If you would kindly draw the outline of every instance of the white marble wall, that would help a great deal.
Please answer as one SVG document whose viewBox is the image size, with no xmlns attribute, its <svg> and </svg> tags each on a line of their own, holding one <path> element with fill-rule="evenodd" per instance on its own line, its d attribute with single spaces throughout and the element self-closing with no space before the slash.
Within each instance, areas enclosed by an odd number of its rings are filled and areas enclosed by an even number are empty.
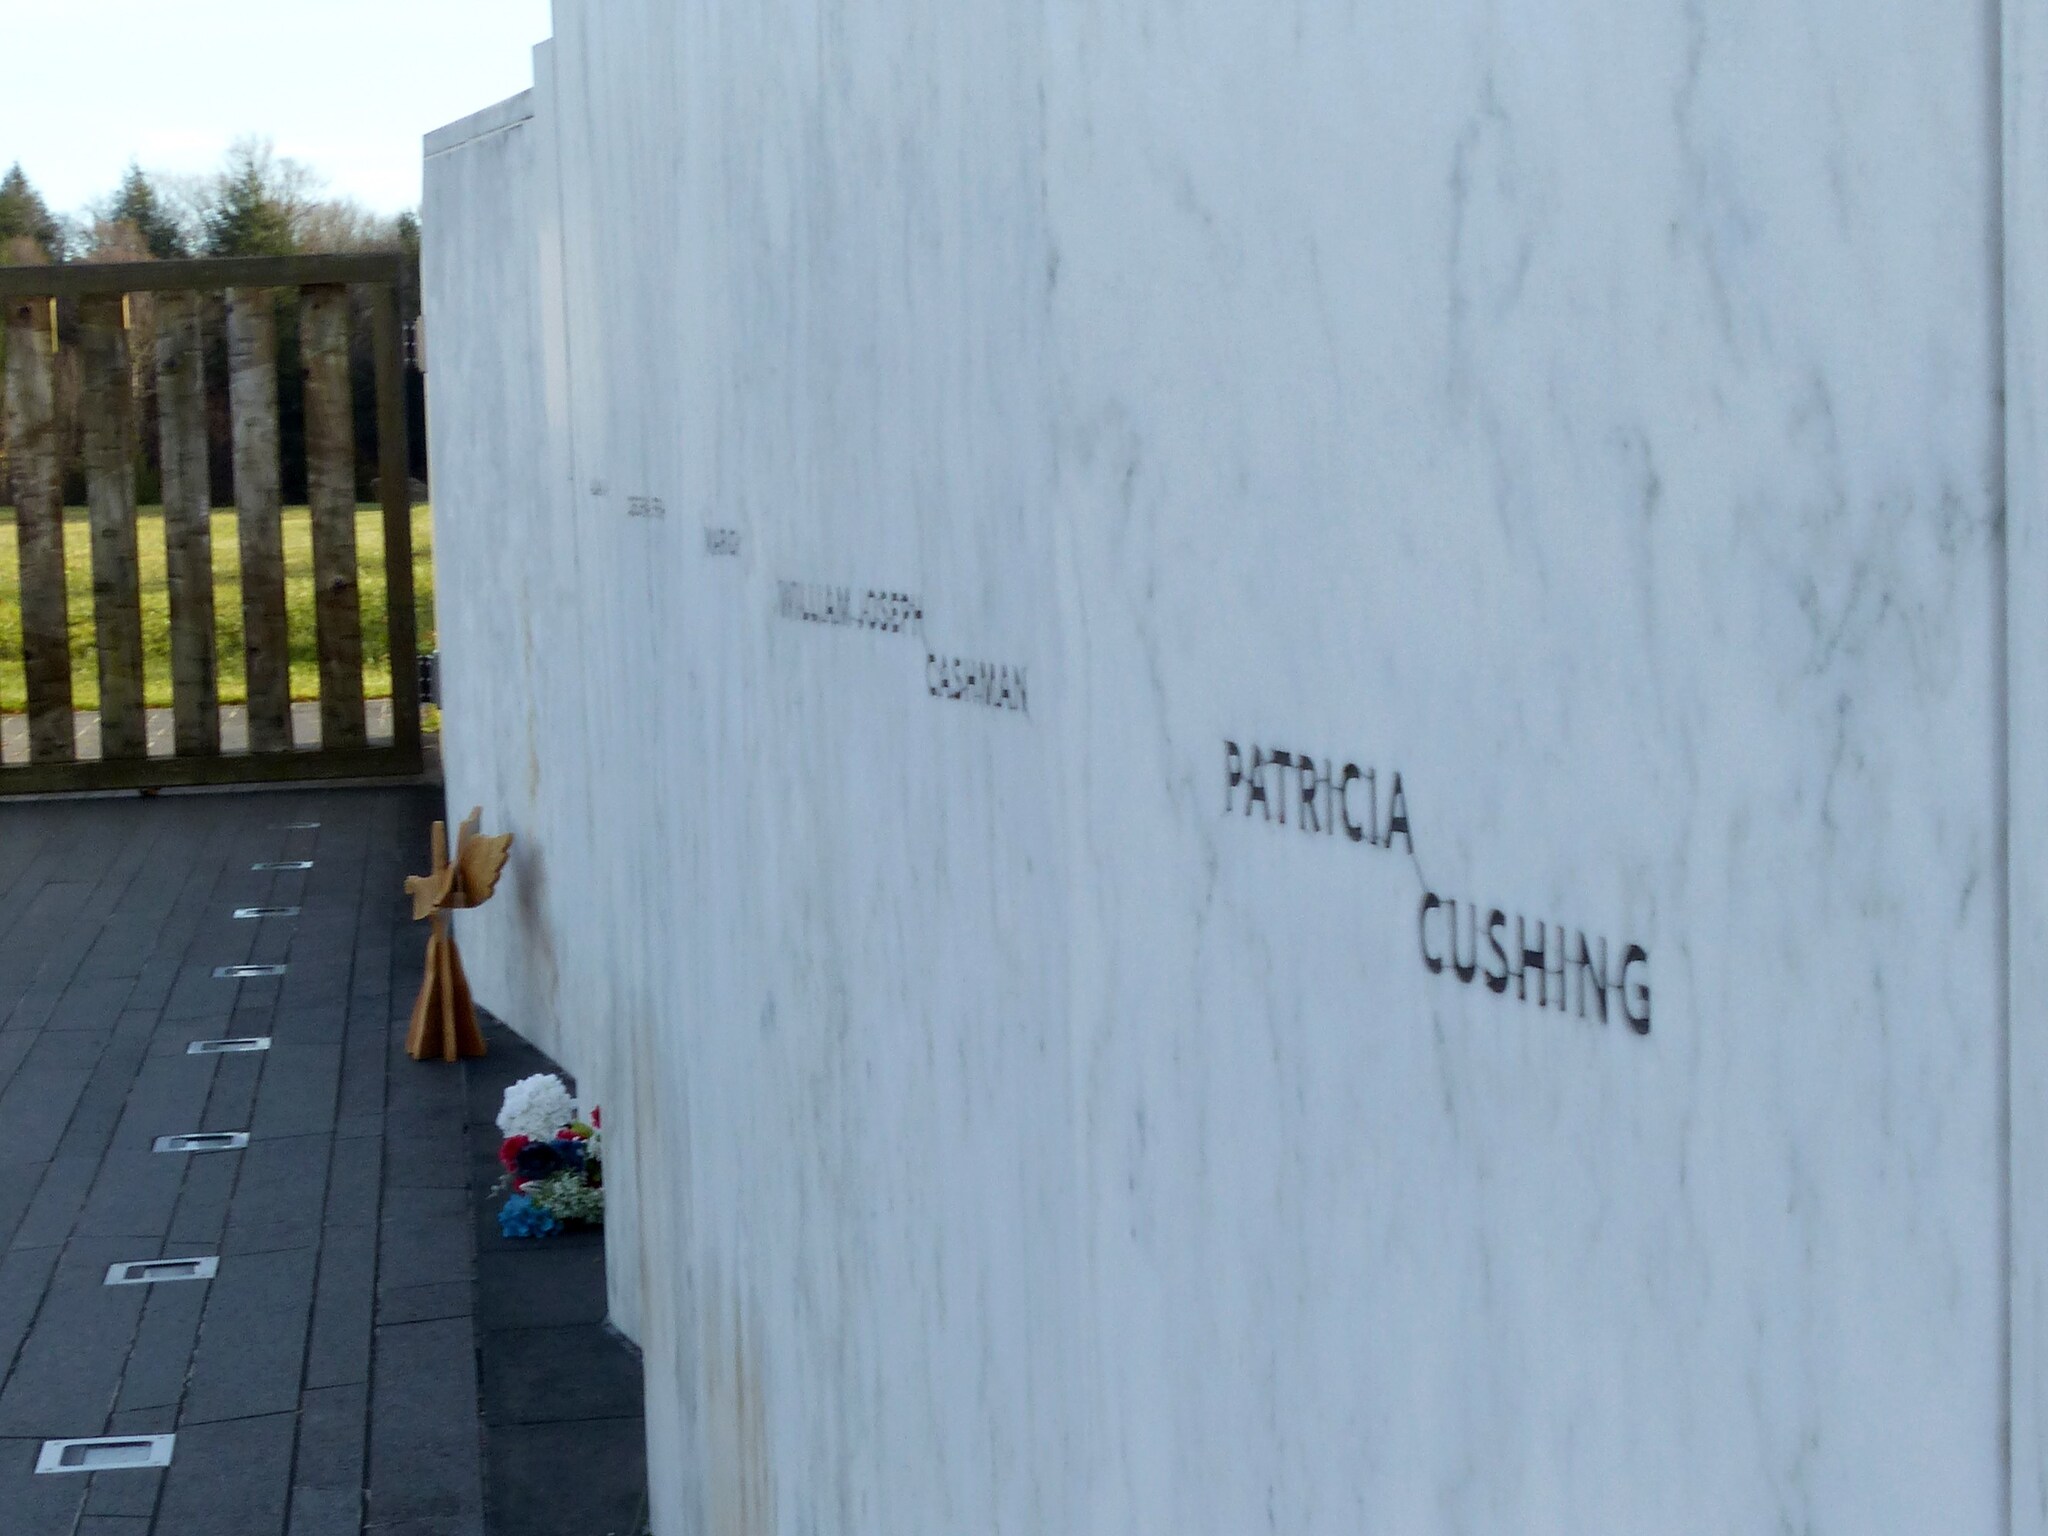
<svg viewBox="0 0 2048 1536">
<path fill-rule="evenodd" d="M 554 1050 L 604 1102 L 615 1149 L 614 1310 L 646 1349 L 657 1530 L 680 1534 L 2043 1531 L 2042 619 L 2007 591 L 2002 503 L 2015 497 L 2012 593 L 2048 578 L 2035 527 L 2038 321 L 2014 280 L 2048 244 L 2033 104 L 2041 43 L 1957 0 L 1519 7 L 1288 0 L 562 0 L 530 94 L 429 140 L 427 307 L 450 801 L 520 836 L 507 897 L 465 922 L 480 999 Z M 1649 956 L 1602 1025 L 1424 963 L 1447 945 L 1429 893 Z M 1298 785 L 1247 814 L 1224 744 L 1400 774 L 1410 834 L 1391 848 L 1303 827 Z M 968 668 L 1009 667 L 1006 710 L 931 695 Z M 843 586 L 889 628 L 804 621 Z"/>
</svg>

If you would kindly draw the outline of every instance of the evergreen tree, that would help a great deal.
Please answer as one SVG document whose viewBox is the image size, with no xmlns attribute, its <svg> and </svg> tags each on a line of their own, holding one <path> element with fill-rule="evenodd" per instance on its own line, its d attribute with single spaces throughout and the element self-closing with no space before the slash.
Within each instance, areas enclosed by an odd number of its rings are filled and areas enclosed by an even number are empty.
<svg viewBox="0 0 2048 1536">
<path fill-rule="evenodd" d="M 63 230 L 51 213 L 43 199 L 28 180 L 17 161 L 0 179 L 0 260 L 8 246 L 18 239 L 25 239 L 38 248 L 49 261 L 61 261 L 66 254 Z"/>
<path fill-rule="evenodd" d="M 135 162 L 131 161 L 120 188 L 108 209 L 107 217 L 110 222 L 131 224 L 151 257 L 160 260 L 182 258 L 189 254 L 183 234 L 152 183 Z"/>
<path fill-rule="evenodd" d="M 297 247 L 296 230 L 300 209 L 303 175 L 290 161 L 278 162 L 265 142 L 244 139 L 231 148 L 227 165 L 216 182 L 203 217 L 205 254 L 216 257 L 276 256 L 292 254 Z"/>
</svg>

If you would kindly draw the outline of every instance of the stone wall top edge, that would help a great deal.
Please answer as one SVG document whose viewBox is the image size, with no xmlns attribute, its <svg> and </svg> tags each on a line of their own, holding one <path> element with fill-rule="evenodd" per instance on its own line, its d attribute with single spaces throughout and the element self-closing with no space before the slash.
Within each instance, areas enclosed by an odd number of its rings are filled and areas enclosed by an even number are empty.
<svg viewBox="0 0 2048 1536">
<path fill-rule="evenodd" d="M 533 90 L 529 89 L 431 131 L 424 138 L 424 155 L 429 158 L 451 151 L 485 136 L 511 128 L 530 119 L 534 114 Z"/>
</svg>

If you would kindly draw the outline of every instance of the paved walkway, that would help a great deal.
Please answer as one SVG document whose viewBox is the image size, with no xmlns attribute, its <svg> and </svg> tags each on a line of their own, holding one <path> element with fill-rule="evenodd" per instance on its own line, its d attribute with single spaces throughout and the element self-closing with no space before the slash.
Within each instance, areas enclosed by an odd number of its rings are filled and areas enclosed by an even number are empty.
<svg viewBox="0 0 2048 1536">
<path fill-rule="evenodd" d="M 0 715 L 0 763 L 18 764 L 30 761 L 28 721 L 25 714 Z M 175 756 L 173 711 L 165 707 L 145 710 L 146 750 L 151 757 Z M 299 748 L 317 747 L 321 738 L 319 702 L 297 701 L 291 707 L 293 742 Z M 97 759 L 100 755 L 100 717 L 98 711 L 76 710 L 73 714 L 74 750 L 80 759 Z M 240 705 L 220 706 L 222 752 L 237 753 L 248 750 L 247 707 Z M 387 697 L 365 700 L 365 730 L 371 744 L 388 743 L 392 737 L 391 699 Z"/>
<path fill-rule="evenodd" d="M 532 1073 L 556 1071 L 555 1065 L 503 1025 L 486 1020 L 487 1057 L 465 1064 L 469 1099 L 469 1157 L 477 1210 L 478 1286 L 476 1308 L 485 1450 L 486 1524 L 492 1536 L 639 1536 L 647 1513 L 642 1381 L 639 1356 L 607 1329 L 603 1232 L 594 1230 L 552 1236 L 542 1241 L 504 1239 L 495 1227 L 498 1136 L 494 1122 L 506 1086 Z"/>
<path fill-rule="evenodd" d="M 0 804 L 0 1143 L 9 1153 L 0 1193 L 0 1523 L 7 1536 L 345 1536 L 471 1536 L 484 1528 L 474 1323 L 475 1205 L 466 1184 L 463 1069 L 415 1065 L 402 1056 L 402 1021 L 420 966 L 425 932 L 409 923 L 399 882 L 420 854 L 434 805 L 424 790 L 358 790 Z M 49 1438 L 176 1433 L 168 1469 L 36 1475 L 39 1449 Z M 215 1279 L 108 1286 L 109 1265 L 217 1256 Z M 159 1135 L 248 1131 L 245 1151 L 153 1152 Z M 269 1036 L 265 1052 L 192 1056 L 195 1040 Z M 215 966 L 274 962 L 288 967 L 279 979 L 216 979 Z M 297 906 L 293 917 L 237 919 L 250 906 Z M 259 872 L 256 863 L 310 859 L 305 872 Z"/>
</svg>

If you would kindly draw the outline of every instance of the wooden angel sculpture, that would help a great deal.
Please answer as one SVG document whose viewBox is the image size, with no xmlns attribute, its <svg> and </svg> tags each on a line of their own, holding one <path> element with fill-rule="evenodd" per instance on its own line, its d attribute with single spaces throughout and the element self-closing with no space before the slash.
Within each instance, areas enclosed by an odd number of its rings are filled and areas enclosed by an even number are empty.
<svg viewBox="0 0 2048 1536">
<path fill-rule="evenodd" d="M 416 1061 L 438 1056 L 446 1062 L 487 1053 L 448 917 L 451 910 L 479 906 L 492 895 L 510 852 L 512 835 L 480 836 L 481 807 L 475 808 L 459 827 L 454 861 L 449 860 L 445 822 L 435 821 L 432 831 L 432 874 L 406 878 L 405 889 L 412 898 L 413 920 L 432 919 L 423 983 L 412 1012 L 407 1051 Z"/>
</svg>

